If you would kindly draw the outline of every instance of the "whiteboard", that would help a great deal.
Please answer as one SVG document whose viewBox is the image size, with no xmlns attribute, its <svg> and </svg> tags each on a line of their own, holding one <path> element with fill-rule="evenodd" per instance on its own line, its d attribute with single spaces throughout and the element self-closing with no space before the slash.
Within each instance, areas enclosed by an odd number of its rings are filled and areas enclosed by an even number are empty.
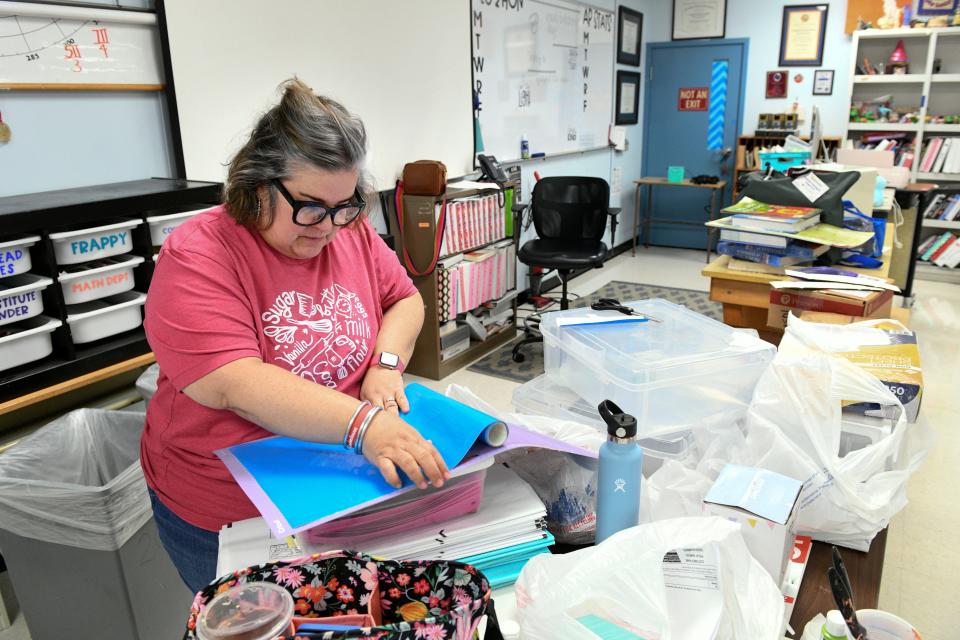
<svg viewBox="0 0 960 640">
<path fill-rule="evenodd" d="M 613 12 L 563 0 L 472 0 L 473 69 L 474 87 L 480 98 L 479 127 L 485 152 L 504 160 L 520 158 L 520 139 L 526 136 L 531 153 L 555 154 L 607 146 L 609 124 L 612 120 L 615 16 Z"/>
<path fill-rule="evenodd" d="M 158 90 L 164 87 L 156 15 L 151 13 L 6 2 L 0 4 L 0 89 L 77 88 Z"/>
<path fill-rule="evenodd" d="M 442 160 L 452 177 L 472 171 L 473 131 L 470 77 L 469 6 L 468 0 L 405 0 L 397 3 L 378 0 L 285 0 L 268 3 L 258 0 L 168 0 L 164 3 L 179 127 L 187 179 L 223 181 L 227 163 L 249 134 L 257 116 L 279 100 L 278 84 L 296 74 L 316 91 L 338 101 L 365 121 L 370 147 L 368 166 L 379 189 L 391 188 L 406 162 L 422 159 Z"/>
</svg>

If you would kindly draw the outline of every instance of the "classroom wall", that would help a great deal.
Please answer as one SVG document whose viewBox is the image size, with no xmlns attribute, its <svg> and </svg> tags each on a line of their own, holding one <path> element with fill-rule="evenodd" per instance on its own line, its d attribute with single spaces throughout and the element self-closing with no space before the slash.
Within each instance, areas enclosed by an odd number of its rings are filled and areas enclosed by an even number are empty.
<svg viewBox="0 0 960 640">
<path fill-rule="evenodd" d="M 726 36 L 730 38 L 749 38 L 749 57 L 747 71 L 744 118 L 742 125 L 742 134 L 753 134 L 760 113 L 781 113 L 797 99 L 806 116 L 801 122 L 801 133 L 809 133 L 809 113 L 813 105 L 817 106 L 821 115 L 824 135 L 842 136 L 848 113 L 849 72 L 851 37 L 844 33 L 846 1 L 823 3 L 829 5 L 822 67 L 779 67 L 779 56 L 783 5 L 798 4 L 792 1 L 727 0 Z M 788 94 L 786 99 L 765 99 L 766 71 L 788 69 Z M 812 96 L 813 73 L 818 68 L 835 70 L 833 94 L 829 96 Z M 799 73 L 804 77 L 800 83 L 794 82 L 794 76 Z"/>
</svg>

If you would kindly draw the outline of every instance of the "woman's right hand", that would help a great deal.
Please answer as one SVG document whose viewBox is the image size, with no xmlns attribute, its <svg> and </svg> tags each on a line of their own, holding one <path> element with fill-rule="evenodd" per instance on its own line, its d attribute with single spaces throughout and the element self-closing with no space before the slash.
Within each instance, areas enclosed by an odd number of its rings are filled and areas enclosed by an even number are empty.
<svg viewBox="0 0 960 640">
<path fill-rule="evenodd" d="M 386 481 L 396 488 L 403 486 L 397 470 L 401 470 L 421 489 L 426 489 L 429 482 L 439 489 L 450 476 L 447 467 L 440 454 L 430 441 L 425 440 L 414 428 L 392 413 L 382 410 L 372 420 L 363 439 L 363 455 L 378 468 Z"/>
</svg>

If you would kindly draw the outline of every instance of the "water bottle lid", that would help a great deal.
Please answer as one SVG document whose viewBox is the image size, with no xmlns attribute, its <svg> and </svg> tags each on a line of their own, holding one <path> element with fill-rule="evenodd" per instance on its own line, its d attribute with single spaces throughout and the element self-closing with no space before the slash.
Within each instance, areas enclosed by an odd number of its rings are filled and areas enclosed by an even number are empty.
<svg viewBox="0 0 960 640">
<path fill-rule="evenodd" d="M 847 626 L 843 617 L 839 610 L 830 610 L 826 617 L 826 622 L 824 626 L 825 630 L 834 637 L 846 638 L 846 634 Z"/>
<path fill-rule="evenodd" d="M 637 421 L 632 415 L 624 413 L 612 400 L 605 400 L 598 406 L 598 410 L 607 427 L 608 435 L 621 439 L 634 438 L 637 433 Z"/>
</svg>

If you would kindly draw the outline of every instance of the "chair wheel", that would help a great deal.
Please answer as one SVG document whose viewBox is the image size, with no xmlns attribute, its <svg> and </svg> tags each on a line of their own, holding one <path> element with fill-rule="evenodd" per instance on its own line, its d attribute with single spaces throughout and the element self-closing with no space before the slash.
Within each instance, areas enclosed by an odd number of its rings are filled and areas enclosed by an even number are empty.
<svg viewBox="0 0 960 640">
<path fill-rule="evenodd" d="M 514 353 L 512 356 L 513 361 L 517 363 L 520 363 L 524 362 L 525 358 L 524 354 L 520 353 Z"/>
</svg>

